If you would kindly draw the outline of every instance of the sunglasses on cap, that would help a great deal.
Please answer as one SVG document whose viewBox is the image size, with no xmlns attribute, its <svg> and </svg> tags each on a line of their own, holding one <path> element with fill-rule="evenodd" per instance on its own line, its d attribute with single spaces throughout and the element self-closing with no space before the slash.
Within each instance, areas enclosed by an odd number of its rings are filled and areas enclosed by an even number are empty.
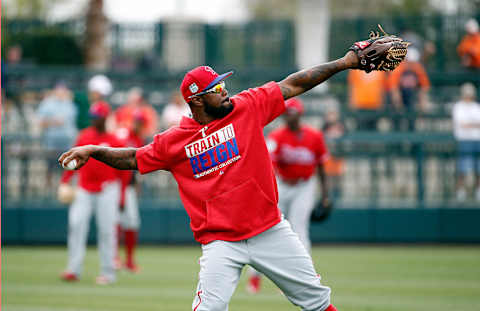
<svg viewBox="0 0 480 311">
<path fill-rule="evenodd" d="M 188 97 L 189 99 L 195 97 L 195 96 L 199 96 L 211 93 L 218 93 L 216 94 L 222 93 L 226 88 L 224 80 L 211 88 L 207 90 L 192 95 Z"/>
</svg>

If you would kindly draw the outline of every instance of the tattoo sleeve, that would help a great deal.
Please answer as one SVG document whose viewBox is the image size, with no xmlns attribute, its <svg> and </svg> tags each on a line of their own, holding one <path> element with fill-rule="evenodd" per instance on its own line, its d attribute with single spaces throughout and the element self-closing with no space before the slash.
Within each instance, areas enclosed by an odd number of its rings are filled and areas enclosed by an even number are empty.
<svg viewBox="0 0 480 311">
<path fill-rule="evenodd" d="M 90 155 L 91 157 L 108 165 L 114 168 L 122 170 L 137 170 L 136 151 L 138 149 L 132 148 L 122 148 L 100 147 L 96 147 Z"/>
<path fill-rule="evenodd" d="M 351 65 L 343 58 L 337 60 L 312 67 L 312 68 L 299 71 L 290 75 L 280 82 L 279 83 L 284 99 L 287 99 L 303 93 L 322 83 L 336 73 L 351 67 Z"/>
</svg>

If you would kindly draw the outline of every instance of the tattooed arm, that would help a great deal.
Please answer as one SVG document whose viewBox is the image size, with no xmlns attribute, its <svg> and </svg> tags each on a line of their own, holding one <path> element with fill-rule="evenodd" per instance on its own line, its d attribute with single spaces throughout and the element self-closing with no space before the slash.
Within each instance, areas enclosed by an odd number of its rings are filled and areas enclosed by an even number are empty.
<svg viewBox="0 0 480 311">
<path fill-rule="evenodd" d="M 136 152 L 137 148 L 116 148 L 91 145 L 87 145 L 85 146 L 75 147 L 62 154 L 58 160 L 61 166 L 63 162 L 65 166 L 74 158 L 77 162 L 75 169 L 78 169 L 84 165 L 88 160 L 91 157 L 108 165 L 114 168 L 124 170 L 137 170 Z"/>
<path fill-rule="evenodd" d="M 292 97 L 299 95 L 311 89 L 329 78 L 336 73 L 344 70 L 357 68 L 358 64 L 358 56 L 352 51 L 348 51 L 345 56 L 337 60 L 312 67 L 312 68 L 299 71 L 290 75 L 280 82 L 278 84 L 280 87 L 285 100 Z"/>
</svg>

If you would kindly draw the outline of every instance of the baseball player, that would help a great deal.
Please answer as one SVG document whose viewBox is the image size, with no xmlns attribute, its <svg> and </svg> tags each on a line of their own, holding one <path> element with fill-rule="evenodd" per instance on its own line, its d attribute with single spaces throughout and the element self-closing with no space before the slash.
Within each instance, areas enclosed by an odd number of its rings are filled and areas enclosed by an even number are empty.
<svg viewBox="0 0 480 311">
<path fill-rule="evenodd" d="M 60 277 L 66 281 L 77 281 L 81 276 L 83 261 L 85 253 L 90 220 L 93 212 L 95 213 L 98 232 L 97 236 L 100 259 L 100 275 L 96 280 L 97 284 L 104 285 L 114 282 L 116 277 L 113 262 L 116 245 L 115 229 L 117 222 L 121 183 L 121 176 L 126 171 L 120 171 L 93 159 L 78 171 L 78 189 L 69 210 L 68 219 L 68 263 L 66 271 Z M 91 145 L 117 147 L 123 146 L 114 135 L 105 132 L 105 121 L 110 112 L 110 108 L 107 103 L 100 101 L 91 106 L 89 112 L 93 125 L 80 132 L 76 142 L 76 146 Z M 65 171 L 62 177 L 61 184 L 69 183 L 75 171 Z"/>
<path fill-rule="evenodd" d="M 140 148 L 112 148 L 92 145 L 73 148 L 61 155 L 59 162 L 67 165 L 75 159 L 77 169 L 83 166 L 91 157 L 119 169 L 137 169 L 143 174 L 158 170 L 166 170 L 172 173 L 177 182 L 181 199 L 190 218 L 190 226 L 197 241 L 202 244 L 198 284 L 191 310 L 228 310 L 228 304 L 239 280 L 243 267 L 248 264 L 272 280 L 291 302 L 304 310 L 335 311 L 335 307 L 330 303 L 330 288 L 322 285 L 313 265 L 311 256 L 289 224 L 281 215 L 278 205 L 278 194 L 274 171 L 263 135 L 263 128 L 285 111 L 284 100 L 300 95 L 321 83 L 336 73 L 351 68 L 370 70 L 378 68 L 394 69 L 395 63 L 386 58 L 398 41 L 395 37 L 383 37 L 379 41 L 377 37 L 356 44 L 342 58 L 291 74 L 280 82 L 271 82 L 229 97 L 224 81 L 232 72 L 219 75 L 209 66 L 197 67 L 186 74 L 180 87 L 183 97 L 190 107 L 193 118 L 183 117 L 180 124 L 156 135 L 152 143 Z"/>
<path fill-rule="evenodd" d="M 135 172 L 127 171 L 123 176 L 126 187 L 123 197 L 121 195 L 119 222 L 117 233 L 118 233 L 118 243 L 123 239 L 125 244 L 126 258 L 125 264 L 122 264 L 120 257 L 118 255 L 118 247 L 120 243 L 117 244 L 117 256 L 115 259 L 116 268 L 124 267 L 131 272 L 136 273 L 139 269 L 134 260 L 134 253 L 137 245 L 138 233 L 141 221 L 139 216 L 137 195 L 139 190 L 138 177 L 135 176 Z M 145 145 L 144 140 L 141 135 L 142 130 L 146 120 L 144 112 L 140 110 L 134 112 L 132 128 L 127 128 L 123 127 L 116 130 L 116 137 L 121 141 L 124 146 L 138 148 Z"/>
<path fill-rule="evenodd" d="M 271 132 L 267 139 L 267 144 L 276 173 L 278 184 L 279 199 L 278 206 L 283 214 L 290 223 L 294 232 L 296 232 L 305 248 L 310 251 L 311 245 L 308 233 L 311 212 L 314 206 L 316 183 L 314 176 L 315 170 L 317 166 L 322 189 L 322 200 L 326 203 L 328 199 L 328 194 L 323 166 L 328 157 L 328 151 L 322 133 L 299 122 L 304 110 L 302 102 L 296 98 L 291 98 L 285 102 L 286 110 L 284 114 L 286 125 Z M 256 293 L 260 290 L 261 274 L 253 269 L 249 269 L 250 276 L 247 285 L 247 292 Z"/>
</svg>

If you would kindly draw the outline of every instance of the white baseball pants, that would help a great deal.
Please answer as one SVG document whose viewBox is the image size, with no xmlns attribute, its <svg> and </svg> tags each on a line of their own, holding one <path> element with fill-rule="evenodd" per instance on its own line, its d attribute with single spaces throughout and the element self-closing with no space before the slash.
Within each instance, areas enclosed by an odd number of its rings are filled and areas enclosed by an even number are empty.
<svg viewBox="0 0 480 311">
<path fill-rule="evenodd" d="M 79 188 L 76 194 L 75 199 L 69 209 L 68 222 L 68 252 L 69 256 L 67 270 L 72 272 L 79 276 L 81 275 L 84 257 L 85 255 L 90 221 L 93 211 L 95 212 L 97 228 L 97 243 L 99 251 L 100 261 L 100 274 L 114 281 L 116 276 L 114 266 L 114 254 L 116 247 L 116 226 L 118 219 L 118 209 L 120 190 L 120 186 L 118 182 L 105 183 L 101 192 L 95 193 L 91 193 L 83 189 Z"/>
<path fill-rule="evenodd" d="M 140 219 L 139 215 L 137 193 L 135 188 L 132 184 L 126 187 L 125 194 L 125 203 L 124 210 L 120 211 L 119 220 L 120 224 L 124 230 L 138 230 L 140 226 Z"/>
<path fill-rule="evenodd" d="M 278 205 L 285 217 L 291 224 L 293 231 L 297 233 L 305 248 L 309 251 L 311 250 L 311 242 L 309 236 L 309 232 L 310 216 L 315 204 L 315 199 L 316 179 L 312 177 L 308 180 L 299 182 L 294 185 L 290 185 L 284 182 L 278 177 L 278 183 L 279 201 Z"/>
<path fill-rule="evenodd" d="M 202 246 L 202 255 L 199 261 L 200 269 L 196 295 L 192 304 L 192 311 L 227 311 L 229 302 L 239 280 L 242 269 L 247 264 L 253 267 L 265 275 L 276 284 L 293 304 L 299 306 L 304 310 L 324 310 L 330 305 L 330 288 L 321 285 L 320 276 L 316 273 L 310 256 L 296 234 L 292 230 L 288 221 L 282 220 L 281 222 L 268 230 L 249 239 L 236 242 L 222 241 L 218 240 Z"/>
</svg>

